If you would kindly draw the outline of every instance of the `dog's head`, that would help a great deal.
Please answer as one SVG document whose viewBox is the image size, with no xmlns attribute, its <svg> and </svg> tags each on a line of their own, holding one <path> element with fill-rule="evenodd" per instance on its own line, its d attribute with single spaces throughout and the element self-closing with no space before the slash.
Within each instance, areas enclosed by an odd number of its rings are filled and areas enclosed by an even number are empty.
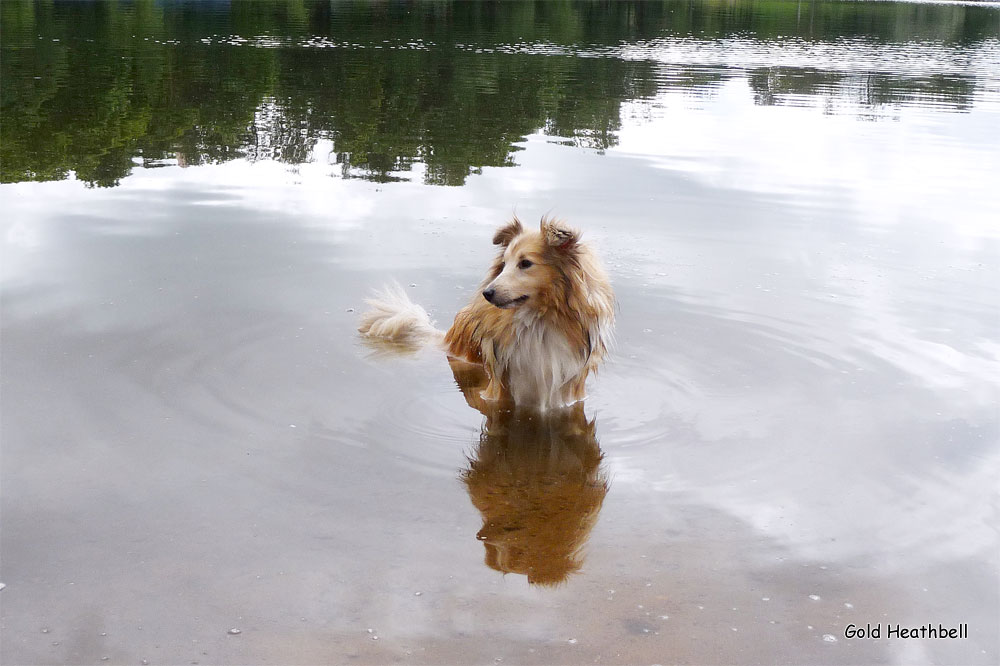
<svg viewBox="0 0 1000 666">
<path fill-rule="evenodd" d="M 498 308 L 511 309 L 552 297 L 553 290 L 558 288 L 564 280 L 565 272 L 564 268 L 576 262 L 579 248 L 579 232 L 567 226 L 561 221 L 542 218 L 538 231 L 525 230 L 517 217 L 499 229 L 494 236 L 493 243 L 503 248 L 495 261 L 482 293 L 485 299 Z"/>
</svg>

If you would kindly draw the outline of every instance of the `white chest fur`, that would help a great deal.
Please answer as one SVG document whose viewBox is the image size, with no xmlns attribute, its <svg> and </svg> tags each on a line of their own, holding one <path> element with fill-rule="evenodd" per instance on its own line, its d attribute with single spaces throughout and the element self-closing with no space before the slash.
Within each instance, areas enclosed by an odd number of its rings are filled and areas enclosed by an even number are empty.
<svg viewBox="0 0 1000 666">
<path fill-rule="evenodd" d="M 564 334 L 560 331 L 547 325 L 537 318 L 518 317 L 516 321 L 517 331 L 513 344 L 498 355 L 498 359 L 507 370 L 508 386 L 515 403 L 526 406 L 531 405 L 543 410 L 566 405 L 571 399 L 568 394 L 571 382 L 582 372 L 586 362 L 586 356 L 581 350 L 572 348 Z"/>
</svg>

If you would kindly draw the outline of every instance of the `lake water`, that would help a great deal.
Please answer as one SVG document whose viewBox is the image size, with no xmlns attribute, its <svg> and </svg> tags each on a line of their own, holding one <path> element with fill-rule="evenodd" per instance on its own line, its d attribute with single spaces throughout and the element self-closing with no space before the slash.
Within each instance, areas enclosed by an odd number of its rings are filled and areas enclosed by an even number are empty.
<svg viewBox="0 0 1000 666">
<path fill-rule="evenodd" d="M 2 662 L 11 664 L 402 663 L 996 663 L 1000 661 L 998 384 L 1000 370 L 1000 5 L 734 1 L 728 2 L 586 3 L 2 2 L 2 126 Z M 361 343 L 355 329 L 368 290 L 395 278 L 443 327 L 472 295 L 493 255 L 492 232 L 514 212 L 527 221 L 551 211 L 582 229 L 608 265 L 619 303 L 616 349 L 580 407 L 541 421 L 482 414 L 467 405 L 442 354 L 432 350 L 404 356 Z M 967 638 L 907 639 L 887 634 L 896 626 L 967 626 Z M 849 625 L 882 629 L 880 638 L 848 638 Z"/>
</svg>

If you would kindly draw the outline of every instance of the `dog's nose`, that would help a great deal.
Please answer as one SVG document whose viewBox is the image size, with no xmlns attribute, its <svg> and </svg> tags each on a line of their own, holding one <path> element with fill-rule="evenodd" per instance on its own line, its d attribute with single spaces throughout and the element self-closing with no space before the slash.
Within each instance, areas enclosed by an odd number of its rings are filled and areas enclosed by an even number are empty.
<svg viewBox="0 0 1000 666">
<path fill-rule="evenodd" d="M 493 303 L 493 299 L 495 295 L 495 289 L 489 288 L 482 292 L 484 297 L 488 302 Z"/>
</svg>

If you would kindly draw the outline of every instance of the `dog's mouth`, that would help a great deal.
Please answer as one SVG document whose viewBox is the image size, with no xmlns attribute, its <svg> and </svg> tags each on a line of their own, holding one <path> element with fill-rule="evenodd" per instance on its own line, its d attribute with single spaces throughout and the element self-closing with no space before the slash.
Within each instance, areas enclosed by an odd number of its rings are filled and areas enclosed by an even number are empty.
<svg viewBox="0 0 1000 666">
<path fill-rule="evenodd" d="M 517 298 L 507 301 L 503 303 L 494 303 L 494 305 L 502 309 L 512 309 L 517 307 L 525 302 L 529 297 L 528 295 L 524 295 Z"/>
</svg>

